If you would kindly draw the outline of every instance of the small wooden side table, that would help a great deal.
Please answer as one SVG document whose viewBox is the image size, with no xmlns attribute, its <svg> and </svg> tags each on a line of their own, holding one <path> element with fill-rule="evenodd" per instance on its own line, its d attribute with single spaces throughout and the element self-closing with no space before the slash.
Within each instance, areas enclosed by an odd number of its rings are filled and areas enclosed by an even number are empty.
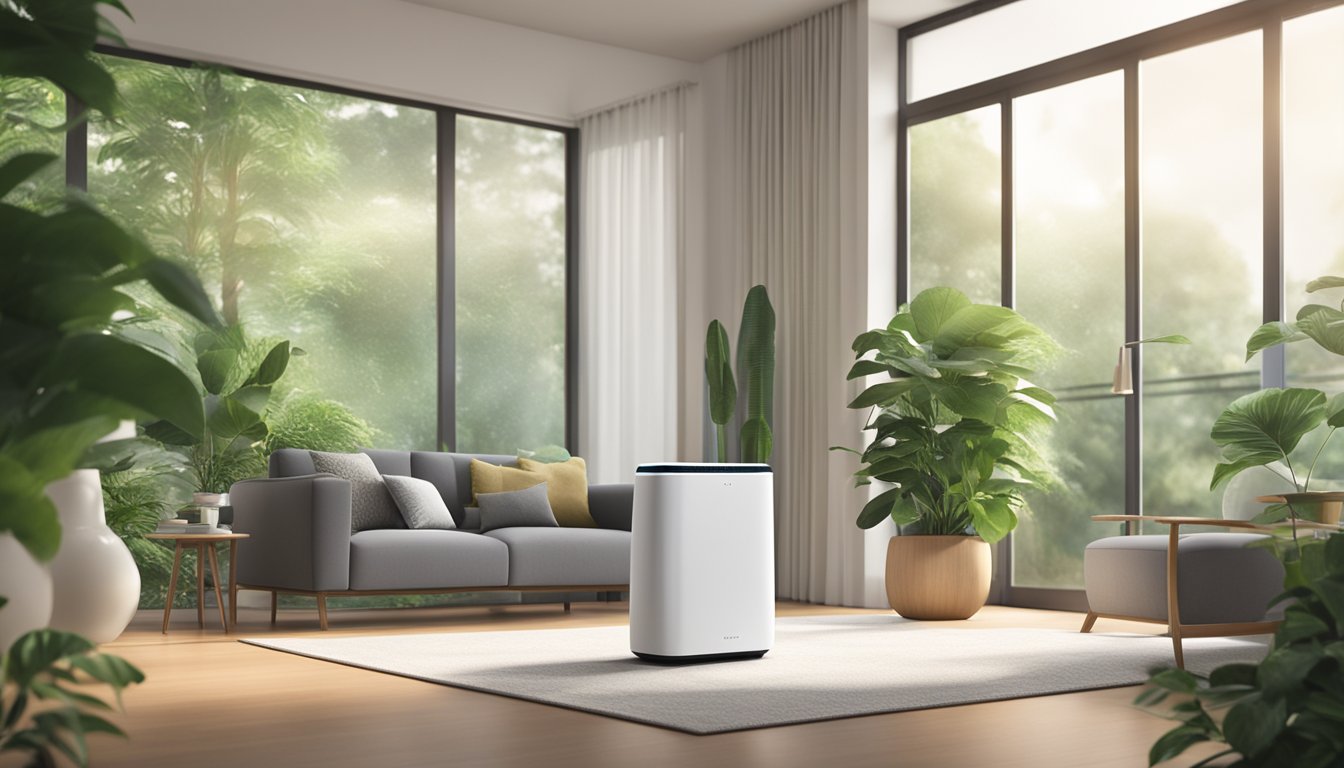
<svg viewBox="0 0 1344 768">
<path fill-rule="evenodd" d="M 218 542 L 228 542 L 230 567 L 229 582 L 230 606 L 232 617 L 232 624 L 236 626 L 236 579 L 237 541 L 248 538 L 250 534 L 234 533 L 190 534 L 182 533 L 152 533 L 145 537 L 152 540 L 170 540 L 175 542 L 174 559 L 164 612 L 162 632 L 167 634 L 173 601 L 176 592 L 178 572 L 183 551 L 189 549 L 195 549 L 197 553 L 196 577 L 197 583 L 197 604 L 198 626 L 204 629 L 204 576 L 207 559 L 214 576 L 214 590 L 224 631 L 229 633 L 231 622 L 226 613 L 220 589 L 219 566 L 215 546 Z"/>
</svg>

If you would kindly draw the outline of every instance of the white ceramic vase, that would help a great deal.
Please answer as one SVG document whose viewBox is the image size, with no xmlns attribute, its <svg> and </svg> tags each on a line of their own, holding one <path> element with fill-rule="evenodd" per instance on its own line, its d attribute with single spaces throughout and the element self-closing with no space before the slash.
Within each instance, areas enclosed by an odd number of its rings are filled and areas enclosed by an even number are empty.
<svg viewBox="0 0 1344 768">
<path fill-rule="evenodd" d="M 119 636 L 134 616 L 140 596 L 140 575 L 130 552 L 118 536 L 106 525 L 99 471 L 83 469 L 47 486 L 46 493 L 56 506 L 63 529 L 60 549 L 50 565 L 54 594 L 50 626 L 55 629 L 76 633 L 95 643 L 109 642 Z"/>
<path fill-rule="evenodd" d="M 51 617 L 53 588 L 49 569 L 30 555 L 24 547 L 9 533 L 0 533 L 0 596 L 6 597 L 8 602 L 0 611 L 0 652 L 6 651 L 18 637 L 32 630 L 46 627 Z"/>
</svg>

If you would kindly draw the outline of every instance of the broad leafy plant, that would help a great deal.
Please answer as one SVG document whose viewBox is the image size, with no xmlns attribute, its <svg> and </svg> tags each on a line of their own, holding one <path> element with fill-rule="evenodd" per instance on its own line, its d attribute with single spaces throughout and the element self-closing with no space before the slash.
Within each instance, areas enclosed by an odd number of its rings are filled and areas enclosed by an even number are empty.
<svg viewBox="0 0 1344 768">
<path fill-rule="evenodd" d="M 165 420 L 148 425 L 145 434 L 181 451 L 197 490 L 215 493 L 227 492 L 234 481 L 260 474 L 263 460 L 263 447 L 269 432 L 264 416 L 275 384 L 287 369 L 291 355 L 300 351 L 291 349 L 288 341 L 273 343 L 261 356 L 257 347 L 249 344 L 241 326 L 229 326 L 221 329 L 204 331 L 195 337 L 194 348 L 201 389 L 196 398 L 205 415 L 204 431 L 196 436 Z"/>
<path fill-rule="evenodd" d="M 775 362 L 775 314 L 764 285 L 756 285 L 747 293 L 739 332 L 736 365 L 739 374 L 744 377 L 746 398 L 744 418 L 739 433 L 739 445 L 742 462 L 767 463 L 773 452 L 773 393 Z M 708 325 L 705 350 L 705 365 L 710 419 L 715 424 L 717 461 L 728 462 L 727 425 L 732 422 L 739 395 L 726 330 L 716 318 Z"/>
<path fill-rule="evenodd" d="M 35 766 L 56 766 L 56 754 L 62 755 L 78 766 L 88 766 L 89 758 L 86 735 L 98 732 L 125 737 L 121 729 L 96 712 L 113 710 L 112 706 L 85 690 L 87 682 L 104 683 L 112 689 L 119 705 L 121 690 L 144 681 L 144 676 L 137 668 L 118 657 L 94 653 L 92 644 L 77 635 L 50 629 L 39 629 L 20 636 L 0 659 L 0 752 L 29 753 Z M 0 598 L 1 610 L 6 598 Z"/>
<path fill-rule="evenodd" d="M 198 280 L 175 263 L 158 257 L 142 242 L 82 200 L 72 199 L 57 210 L 43 213 L 26 208 L 7 198 L 22 184 L 58 159 L 52 154 L 32 153 L 15 156 L 0 166 L 0 228 L 6 243 L 0 261 L 0 532 L 10 532 L 38 559 L 50 559 L 59 547 L 60 524 L 43 488 L 78 467 L 87 449 L 124 419 L 154 417 L 171 423 L 185 434 L 202 435 L 205 417 L 190 378 L 171 361 L 122 334 L 113 319 L 136 313 L 138 304 L 124 288 L 133 283 L 145 283 L 160 296 L 206 324 L 217 323 L 216 315 Z M 99 34 L 116 34 L 98 12 L 99 4 L 120 8 L 120 3 L 91 0 L 8 0 L 0 4 L 0 77 L 46 78 L 94 108 L 109 113 L 116 104 L 116 85 L 89 54 Z"/>
<path fill-rule="evenodd" d="M 1325 768 L 1344 764 L 1344 534 L 1334 534 L 1326 540 L 1313 539 L 1300 543 L 1299 567 L 1287 569 L 1286 590 L 1274 603 L 1287 603 L 1283 621 L 1276 632 L 1272 651 L 1260 664 L 1233 664 L 1221 666 L 1205 677 L 1174 668 L 1155 673 L 1136 703 L 1180 723 L 1156 742 L 1149 753 L 1150 766 L 1169 760 L 1202 741 L 1224 744 L 1228 747 L 1198 764 L 1237 755 L 1231 765 L 1259 768 Z"/>
<path fill-rule="evenodd" d="M 975 534 L 994 543 L 1015 528 L 1027 489 L 1047 486 L 1051 475 L 1036 446 L 1041 434 L 1055 419 L 1052 393 L 1027 381 L 1034 369 L 1058 351 L 1051 337 L 1010 308 L 973 303 L 956 289 L 940 287 L 923 291 L 884 328 L 864 332 L 852 344 L 857 360 L 848 379 L 884 374 L 889 379 L 869 386 L 849 406 L 856 409 L 872 409 L 872 441 L 860 455 L 863 465 L 855 474 L 858 485 L 878 482 L 891 485 L 868 502 L 856 520 L 860 528 L 870 528 L 890 517 L 906 532 L 933 535 Z"/>
<path fill-rule="evenodd" d="M 1252 393 L 1235 400 L 1218 416 L 1210 436 L 1221 447 L 1222 459 L 1215 467 L 1210 488 L 1215 489 L 1243 471 L 1275 462 L 1284 463 L 1298 488 L 1310 490 L 1315 467 L 1339 427 L 1344 426 L 1344 393 L 1330 398 L 1322 391 L 1310 388 L 1269 388 Z M 1255 331 L 1247 342 L 1246 360 L 1250 360 L 1260 351 L 1278 344 L 1310 341 L 1331 353 L 1344 356 L 1344 311 L 1320 304 L 1309 304 L 1300 310 L 1294 323 L 1274 322 L 1265 324 Z M 1293 463 L 1293 455 L 1304 437 L 1323 426 L 1328 428 L 1308 462 Z M 1299 515 L 1293 505 L 1270 505 L 1259 518 L 1259 522 L 1272 522 Z M 1310 281 L 1307 292 L 1344 287 L 1344 277 L 1327 277 Z M 1306 472 L 1299 474 L 1299 466 L 1304 463 Z"/>
</svg>

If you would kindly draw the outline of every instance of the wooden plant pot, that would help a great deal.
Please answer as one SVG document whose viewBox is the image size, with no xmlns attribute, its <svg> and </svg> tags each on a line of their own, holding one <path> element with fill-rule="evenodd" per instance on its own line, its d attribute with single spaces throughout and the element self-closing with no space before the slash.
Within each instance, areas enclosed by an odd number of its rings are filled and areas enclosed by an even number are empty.
<svg viewBox="0 0 1344 768">
<path fill-rule="evenodd" d="M 1339 525 L 1341 517 L 1341 509 L 1344 505 L 1344 492 L 1301 492 L 1259 497 L 1256 500 L 1264 503 L 1286 503 L 1290 505 L 1297 516 L 1301 519 L 1313 522 Z"/>
<path fill-rule="evenodd" d="M 905 618 L 927 620 L 956 620 L 969 618 L 982 608 L 988 598 L 992 571 L 991 547 L 979 537 L 960 535 L 905 535 L 892 537 L 889 542 L 886 565 L 886 588 L 889 604 L 894 611 Z"/>
</svg>

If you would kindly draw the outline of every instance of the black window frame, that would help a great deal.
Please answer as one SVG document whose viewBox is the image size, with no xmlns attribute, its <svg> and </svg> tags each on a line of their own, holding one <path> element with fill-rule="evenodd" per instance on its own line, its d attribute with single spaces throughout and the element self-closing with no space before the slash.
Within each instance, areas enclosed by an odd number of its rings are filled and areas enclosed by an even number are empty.
<svg viewBox="0 0 1344 768">
<path fill-rule="evenodd" d="M 1120 70 L 1124 78 L 1125 337 L 1116 344 L 1142 339 L 1140 167 L 1139 162 L 1139 68 L 1144 60 L 1257 30 L 1262 33 L 1263 109 L 1263 244 L 1263 322 L 1284 320 L 1283 210 L 1282 205 L 1282 31 L 1285 21 L 1344 4 L 1344 0 L 1248 0 L 1054 60 L 911 102 L 908 94 L 909 39 L 1009 4 L 1018 0 L 979 0 L 898 29 L 897 188 L 896 294 L 898 306 L 910 300 L 909 205 L 910 191 L 908 130 L 911 126 L 993 104 L 1000 104 L 1002 119 L 1001 293 L 1003 306 L 1014 306 L 1016 246 L 1013 236 L 1012 102 L 1015 98 Z M 998 544 L 991 601 L 1005 604 L 1064 610 L 1086 610 L 1086 599 L 1081 589 L 1016 587 L 1012 583 L 1011 535 Z M 1125 513 L 1142 515 L 1142 346 L 1133 349 L 1134 394 L 1125 396 Z M 1261 387 L 1284 386 L 1287 371 L 1284 351 L 1281 345 L 1262 354 Z M 1138 533 L 1138 523 L 1125 523 L 1125 533 Z"/>
<path fill-rule="evenodd" d="M 434 112 L 436 124 L 437 191 L 436 258 L 436 293 L 438 372 L 437 397 L 437 446 L 457 452 L 456 381 L 456 319 L 455 158 L 457 117 L 468 116 L 559 132 L 565 139 L 565 318 L 564 437 L 566 448 L 576 453 L 579 440 L 578 410 L 579 318 L 579 256 L 581 140 L 580 128 L 446 105 L 205 61 L 189 59 L 99 43 L 95 53 L 175 67 L 218 66 L 233 74 L 273 84 L 315 90 Z M 88 192 L 88 123 L 81 121 L 66 134 L 66 185 Z M 72 121 L 83 114 L 84 106 L 66 92 L 67 115 Z"/>
</svg>

